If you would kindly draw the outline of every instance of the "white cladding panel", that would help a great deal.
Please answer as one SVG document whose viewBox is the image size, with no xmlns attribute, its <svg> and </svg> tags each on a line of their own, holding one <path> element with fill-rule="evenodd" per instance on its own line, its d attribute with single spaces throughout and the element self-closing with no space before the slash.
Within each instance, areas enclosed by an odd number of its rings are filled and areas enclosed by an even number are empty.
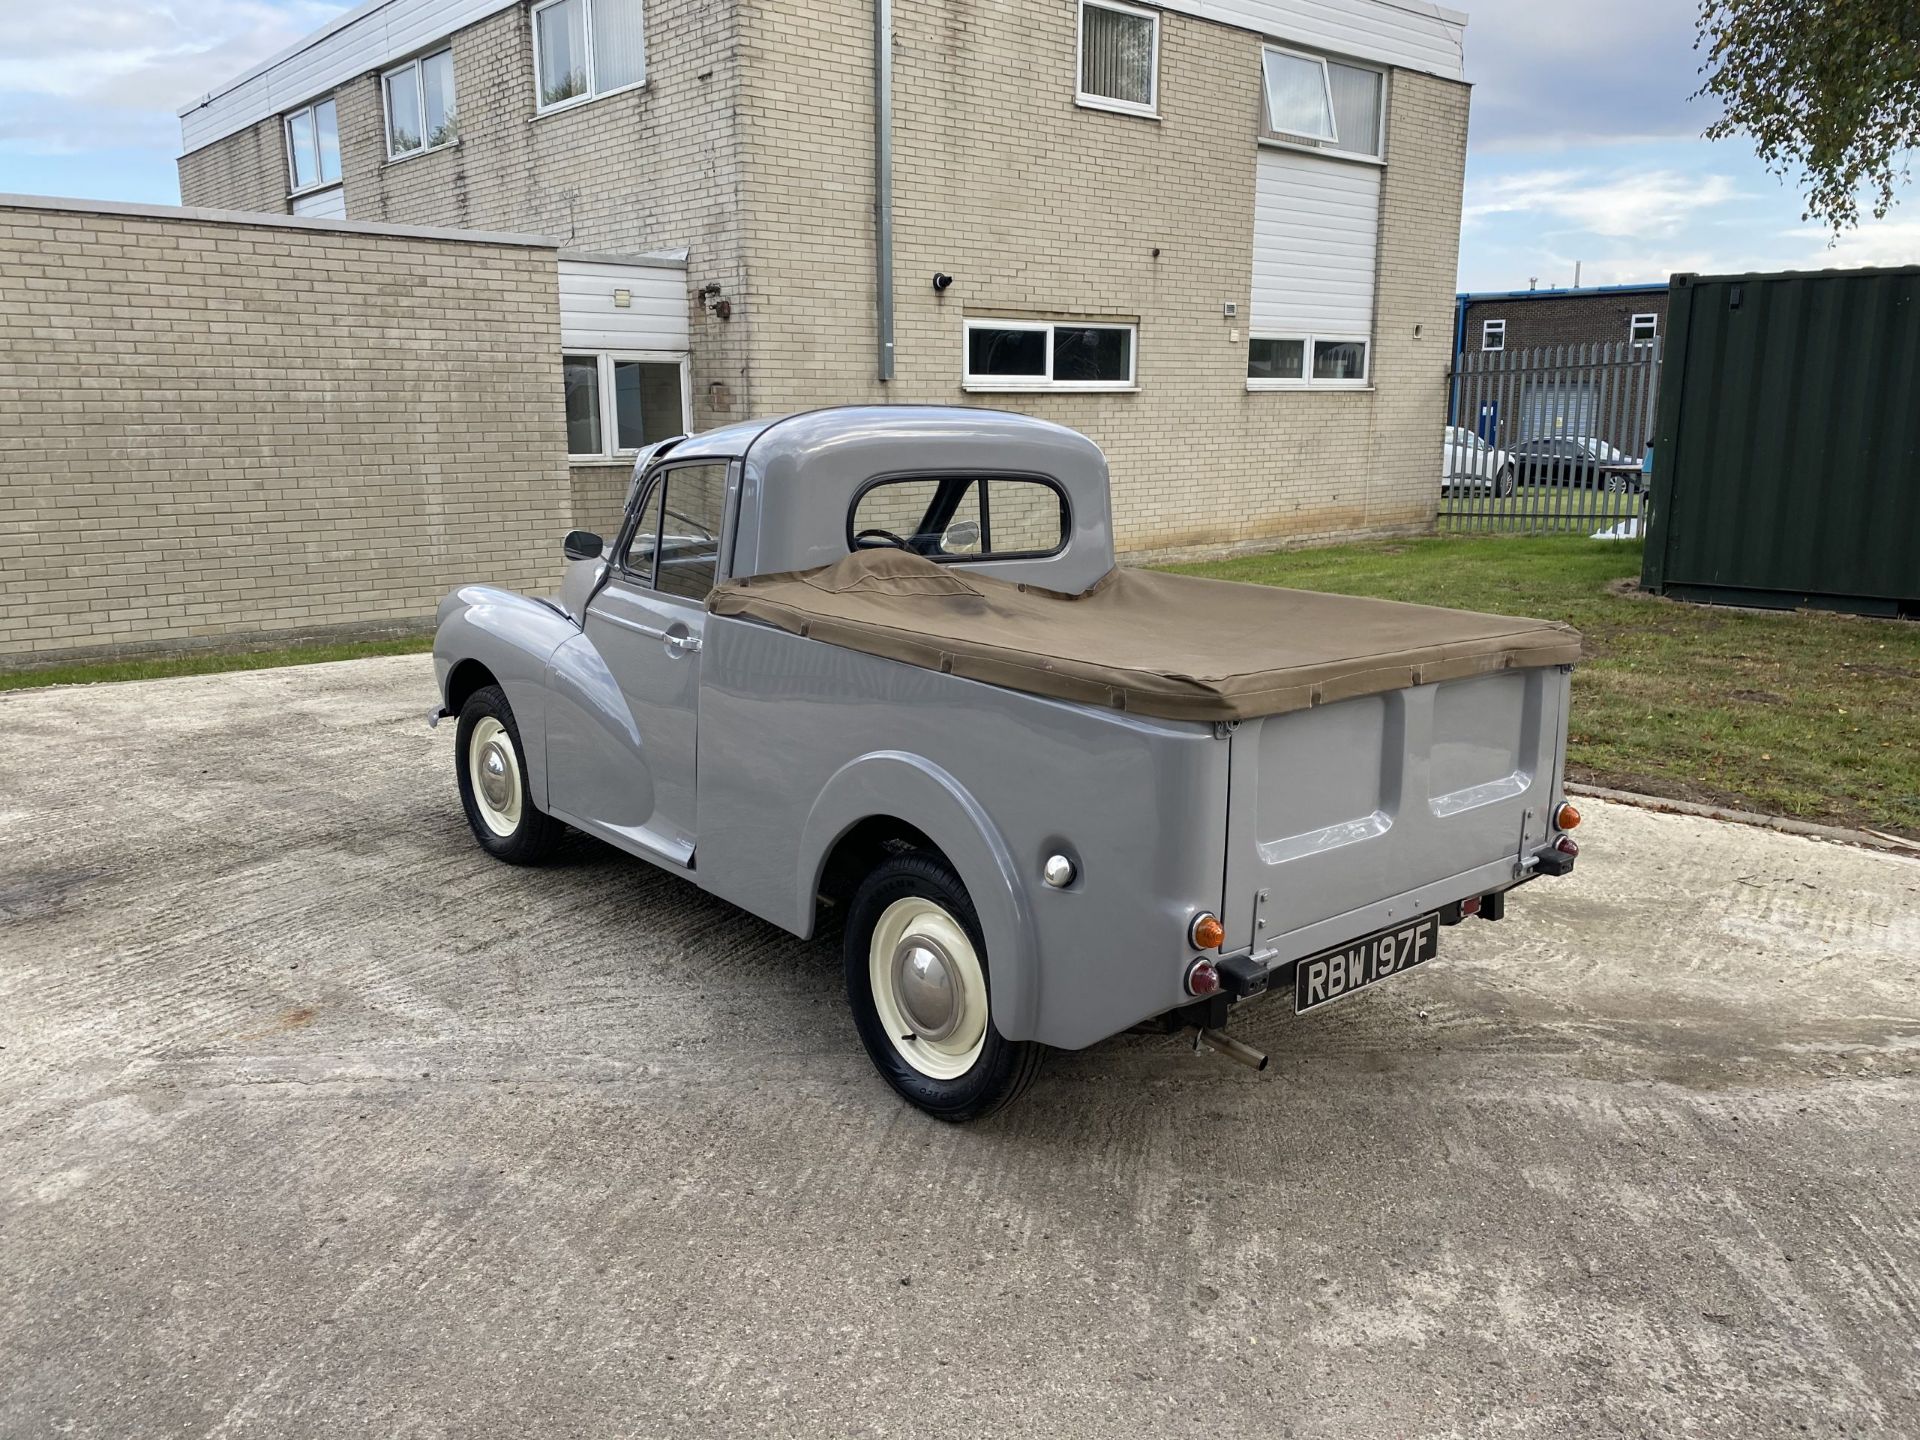
<svg viewBox="0 0 1920 1440">
<path fill-rule="evenodd" d="M 1379 167 L 1262 147 L 1257 156 L 1253 259 L 1249 326 L 1254 331 L 1362 336 L 1371 334 L 1382 172 Z"/>
<path fill-rule="evenodd" d="M 1307 47 L 1456 80 L 1464 80 L 1463 38 L 1466 16 L 1447 7 L 1410 0 L 1162 0 L 1164 7 Z"/>
<path fill-rule="evenodd" d="M 343 82 L 396 61 L 467 26 L 515 5 L 518 0 L 369 0 L 295 47 L 180 111 L 183 152 L 191 152 L 326 93 Z M 1462 34 L 1466 19 L 1457 12 L 1416 0 L 1163 0 L 1166 8 L 1309 47 L 1458 80 L 1463 79 Z"/>
<path fill-rule="evenodd" d="M 514 5 L 518 0 L 370 0 L 270 61 L 180 111 L 183 152 L 190 152 L 328 92 L 343 82 L 404 57 L 467 26 Z M 527 76 L 527 92 L 531 98 L 533 78 Z"/>
<path fill-rule="evenodd" d="M 295 197 L 292 203 L 292 212 L 295 216 L 343 220 L 347 218 L 343 185 L 336 185 L 327 189 L 309 192 Z"/>
<path fill-rule="evenodd" d="M 559 263 L 559 299 L 563 348 L 568 350 L 668 352 L 679 356 L 689 350 L 689 306 L 686 270 L 679 268 L 562 259 Z M 630 302 L 623 307 L 616 304 L 618 291 L 626 291 Z"/>
</svg>

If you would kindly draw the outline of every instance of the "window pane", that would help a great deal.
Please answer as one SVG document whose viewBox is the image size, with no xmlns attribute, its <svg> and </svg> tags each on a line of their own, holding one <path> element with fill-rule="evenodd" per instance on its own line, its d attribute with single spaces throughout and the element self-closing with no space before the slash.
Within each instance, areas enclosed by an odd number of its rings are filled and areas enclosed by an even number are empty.
<svg viewBox="0 0 1920 1440">
<path fill-rule="evenodd" d="M 537 13 L 535 20 L 539 60 L 540 104 L 550 106 L 586 93 L 588 89 L 585 0 L 560 0 Z"/>
<path fill-rule="evenodd" d="M 599 367 L 597 358 L 592 356 L 568 356 L 563 359 L 564 383 L 569 455 L 596 455 L 602 453 L 600 418 Z"/>
<path fill-rule="evenodd" d="M 653 582 L 660 522 L 660 513 L 664 485 L 657 473 L 651 480 L 648 493 L 641 503 L 641 512 L 634 532 L 630 539 L 622 562 L 624 567 L 650 586 Z"/>
<path fill-rule="evenodd" d="M 1001 329 L 976 326 L 968 331 L 968 373 L 973 375 L 1043 379 L 1046 373 L 1047 331 L 1036 329 Z"/>
<path fill-rule="evenodd" d="M 313 111 L 319 149 L 319 173 L 322 184 L 338 180 L 341 174 L 336 107 L 331 98 L 317 103 Z"/>
<path fill-rule="evenodd" d="M 1127 382 L 1131 380 L 1131 331 L 1125 328 L 1056 326 L 1053 333 L 1054 356 L 1053 379 L 1057 382 Z"/>
<path fill-rule="evenodd" d="M 1304 378 L 1304 339 L 1255 338 L 1249 342 L 1248 379 L 1253 380 L 1299 380 Z"/>
<path fill-rule="evenodd" d="M 1377 157 L 1380 153 L 1381 96 L 1384 77 L 1377 71 L 1348 66 L 1329 61 L 1327 68 L 1338 140 L 1334 148 L 1347 152 Z"/>
<path fill-rule="evenodd" d="M 390 154 L 397 155 L 417 150 L 422 143 L 419 125 L 419 74 L 416 67 L 410 66 L 386 76 L 386 95 Z"/>
<path fill-rule="evenodd" d="M 943 476 L 887 481 L 870 487 L 859 496 L 850 519 L 849 538 L 857 548 L 880 548 L 889 542 L 878 534 L 863 543 L 857 539 L 863 532 L 880 531 L 904 541 L 911 552 L 937 561 L 1052 553 L 1064 543 L 1067 530 L 1065 503 L 1059 491 L 1041 481 L 1007 477 Z"/>
<path fill-rule="evenodd" d="M 1081 90 L 1085 93 L 1145 106 L 1153 105 L 1155 19 L 1123 13 L 1092 4 L 1083 5 L 1081 40 Z"/>
<path fill-rule="evenodd" d="M 986 514 L 984 553 L 1003 556 L 1054 552 L 1066 542 L 1066 504 L 1061 494 L 1043 483 L 1010 478 L 993 478 L 977 488 L 985 490 L 984 507 Z"/>
<path fill-rule="evenodd" d="M 727 470 L 726 464 L 678 466 L 668 472 L 660 545 L 660 558 L 656 587 L 660 592 L 702 600 L 713 587 L 724 507 Z"/>
<path fill-rule="evenodd" d="M 457 137 L 457 120 L 452 53 L 450 49 L 425 58 L 420 64 L 424 98 L 425 142 L 430 147 L 448 143 Z"/>
<path fill-rule="evenodd" d="M 1347 341 L 1316 341 L 1314 347 L 1313 378 L 1317 380 L 1356 380 L 1365 378 L 1366 346 L 1363 342 Z"/>
<path fill-rule="evenodd" d="M 594 84 L 597 94 L 640 82 L 644 77 L 643 0 L 592 0 Z"/>
<path fill-rule="evenodd" d="M 1269 50 L 1264 52 L 1265 89 L 1269 124 L 1274 131 L 1326 140 L 1334 139 L 1324 68 L 1320 61 Z"/>
<path fill-rule="evenodd" d="M 289 116 L 287 122 L 287 141 L 292 167 L 293 188 L 300 189 L 318 183 L 319 177 L 314 142 L 313 118 L 311 109 L 304 109 Z"/>
<path fill-rule="evenodd" d="M 679 367 L 673 364 L 629 361 L 614 361 L 616 449 L 630 451 L 684 431 Z"/>
</svg>

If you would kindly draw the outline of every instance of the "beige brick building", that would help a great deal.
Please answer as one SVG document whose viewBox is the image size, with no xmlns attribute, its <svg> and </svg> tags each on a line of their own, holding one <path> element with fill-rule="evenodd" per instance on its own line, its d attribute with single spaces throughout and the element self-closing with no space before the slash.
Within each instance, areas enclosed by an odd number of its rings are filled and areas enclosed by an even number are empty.
<svg viewBox="0 0 1920 1440">
<path fill-rule="evenodd" d="M 175 648 L 244 637 L 421 627 L 450 588 L 476 578 L 544 590 L 557 577 L 558 546 L 528 544 L 568 526 L 562 411 L 553 376 L 560 331 L 554 246 L 538 239 L 16 198 L 0 199 L 0 668 L 101 651 Z"/>
<path fill-rule="evenodd" d="M 665 427 L 673 337 L 657 324 L 641 341 L 619 296 L 654 282 L 601 260 L 679 263 L 682 425 L 861 400 L 987 404 L 1041 414 L 1091 434 L 1113 462 L 1119 545 L 1140 554 L 1416 529 L 1432 522 L 1434 454 L 1444 419 L 1467 116 L 1458 13 L 1401 0 L 694 0 L 373 0 L 294 50 L 183 110 L 182 196 L 187 204 L 546 234 L 581 254 L 570 288 L 597 305 L 602 321 L 561 329 L 568 364 L 545 383 L 566 388 L 576 514 L 607 524 L 635 443 Z M 881 379 L 885 312 L 891 309 L 891 378 Z"/>
</svg>

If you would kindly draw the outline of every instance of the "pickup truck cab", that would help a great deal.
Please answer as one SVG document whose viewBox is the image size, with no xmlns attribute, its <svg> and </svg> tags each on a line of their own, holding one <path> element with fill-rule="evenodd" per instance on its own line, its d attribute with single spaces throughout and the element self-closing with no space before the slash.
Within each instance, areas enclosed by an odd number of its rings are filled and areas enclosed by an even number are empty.
<svg viewBox="0 0 1920 1440">
<path fill-rule="evenodd" d="M 902 1097 L 949 1121 L 988 1114 L 1027 1088 L 1047 1047 L 1081 1048 L 1133 1027 L 1187 1028 L 1227 1055 L 1262 1059 L 1221 1032 L 1235 1007 L 1280 991 L 1303 1013 L 1431 958 L 1441 928 L 1471 915 L 1499 919 L 1512 887 L 1572 866 L 1574 814 L 1561 789 L 1569 673 L 1579 638 L 1560 625 L 1116 568 L 1104 456 L 1085 436 L 1041 420 L 981 410 L 896 406 L 821 410 L 665 441 L 640 457 L 618 535 L 569 534 L 561 594 L 544 600 L 471 584 L 442 601 L 435 650 L 441 716 L 454 716 L 458 790 L 477 841 L 502 861 L 533 862 L 571 825 L 805 938 L 832 912 L 843 918 L 847 994 L 865 1050 Z"/>
</svg>

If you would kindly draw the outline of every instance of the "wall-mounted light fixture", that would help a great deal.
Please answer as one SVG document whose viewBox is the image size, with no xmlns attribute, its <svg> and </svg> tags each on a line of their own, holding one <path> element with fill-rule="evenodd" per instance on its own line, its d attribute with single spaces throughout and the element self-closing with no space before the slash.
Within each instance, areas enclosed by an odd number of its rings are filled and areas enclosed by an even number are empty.
<svg viewBox="0 0 1920 1440">
<path fill-rule="evenodd" d="M 943 272 L 936 272 L 932 278 L 932 286 L 937 295 L 947 290 L 953 283 L 953 277 Z"/>
</svg>

